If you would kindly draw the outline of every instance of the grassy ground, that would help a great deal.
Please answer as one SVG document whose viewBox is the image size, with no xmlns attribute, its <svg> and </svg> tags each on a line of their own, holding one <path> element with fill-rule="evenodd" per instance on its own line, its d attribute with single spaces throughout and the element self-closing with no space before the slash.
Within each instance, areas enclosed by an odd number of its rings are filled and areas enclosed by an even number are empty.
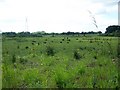
<svg viewBox="0 0 120 90">
<path fill-rule="evenodd" d="M 2 78 L 2 87 L 4 88 L 8 87 L 9 88 L 23 87 L 24 88 L 116 88 L 118 85 L 118 80 L 117 59 L 117 52 L 118 38 L 116 37 L 104 37 L 96 36 L 81 37 L 69 36 L 71 37 L 64 36 L 66 37 L 60 36 L 51 37 L 47 36 L 49 37 L 30 37 L 26 38 L 24 37 L 18 38 L 20 37 L 10 38 L 4 37 L 2 42 L 3 46 L 3 50 L 2 54 L 3 56 L 2 67 L 3 71 Z"/>
</svg>

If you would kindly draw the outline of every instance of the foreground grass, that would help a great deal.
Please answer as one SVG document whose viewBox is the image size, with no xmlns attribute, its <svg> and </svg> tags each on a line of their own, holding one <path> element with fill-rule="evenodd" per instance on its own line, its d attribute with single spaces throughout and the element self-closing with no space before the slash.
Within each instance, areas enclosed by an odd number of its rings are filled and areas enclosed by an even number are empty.
<svg viewBox="0 0 120 90">
<path fill-rule="evenodd" d="M 55 37 L 42 37 L 26 38 L 22 37 L 22 38 L 17 37 L 13 38 L 3 38 L 3 56 L 2 67 L 3 71 L 2 80 L 2 87 L 5 88 L 114 88 L 118 87 L 118 76 L 117 63 L 118 65 L 117 58 L 117 52 L 118 38 L 114 37 L 98 37 L 100 36 L 92 37 L 61 37 L 57 36 Z"/>
</svg>

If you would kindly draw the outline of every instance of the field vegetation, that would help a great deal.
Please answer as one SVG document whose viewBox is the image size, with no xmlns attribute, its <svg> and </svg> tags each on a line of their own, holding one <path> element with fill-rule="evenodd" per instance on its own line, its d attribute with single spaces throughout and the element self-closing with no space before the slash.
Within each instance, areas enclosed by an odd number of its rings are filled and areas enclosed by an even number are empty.
<svg viewBox="0 0 120 90">
<path fill-rule="evenodd" d="M 2 87 L 5 88 L 118 88 L 118 79 L 120 78 L 118 74 L 118 51 L 117 53 L 118 45 L 118 38 L 116 37 L 102 36 L 73 36 L 67 35 L 59 36 L 61 35 L 55 36 L 51 36 L 47 35 L 42 37 L 3 37 L 2 44 L 2 58 L 3 56 L 2 63 Z"/>
</svg>

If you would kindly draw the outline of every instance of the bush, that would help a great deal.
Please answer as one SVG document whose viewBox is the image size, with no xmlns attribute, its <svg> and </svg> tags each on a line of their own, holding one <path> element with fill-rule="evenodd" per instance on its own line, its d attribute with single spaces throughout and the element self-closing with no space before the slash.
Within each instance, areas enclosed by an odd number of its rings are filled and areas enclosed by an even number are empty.
<svg viewBox="0 0 120 90">
<path fill-rule="evenodd" d="M 94 59 L 97 59 L 97 56 L 94 56 Z"/>
<path fill-rule="evenodd" d="M 23 64 L 27 63 L 28 60 L 23 58 L 20 58 L 20 63 Z"/>
<path fill-rule="evenodd" d="M 28 49 L 30 47 L 26 46 L 25 48 Z"/>
<path fill-rule="evenodd" d="M 48 46 L 46 50 L 47 55 L 50 56 L 54 56 L 55 53 L 53 47 Z"/>
<path fill-rule="evenodd" d="M 20 48 L 18 44 L 17 49 L 19 49 Z"/>
<path fill-rule="evenodd" d="M 78 51 L 74 51 L 74 58 L 76 59 L 80 59 L 81 57 Z"/>
<path fill-rule="evenodd" d="M 16 61 L 16 59 L 15 55 L 12 55 L 12 63 L 15 63 Z"/>
</svg>

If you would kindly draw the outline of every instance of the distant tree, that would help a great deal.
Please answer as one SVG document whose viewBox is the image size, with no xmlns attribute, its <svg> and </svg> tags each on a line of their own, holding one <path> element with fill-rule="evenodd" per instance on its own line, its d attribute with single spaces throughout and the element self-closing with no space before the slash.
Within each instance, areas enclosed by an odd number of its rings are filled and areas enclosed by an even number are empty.
<svg viewBox="0 0 120 90">
<path fill-rule="evenodd" d="M 53 32 L 51 34 L 53 38 L 55 35 L 55 33 Z"/>
<path fill-rule="evenodd" d="M 99 35 L 103 33 L 100 31 L 97 32 Z"/>
<path fill-rule="evenodd" d="M 19 32 L 17 35 L 17 36 L 22 37 L 26 37 L 30 36 L 31 33 L 29 32 Z"/>
<path fill-rule="evenodd" d="M 41 31 L 41 34 L 44 35 L 47 33 L 45 31 Z"/>
<path fill-rule="evenodd" d="M 31 36 L 36 37 L 41 37 L 42 35 L 43 34 L 39 31 L 37 32 L 35 32 L 31 33 Z"/>
<path fill-rule="evenodd" d="M 105 34 L 111 36 L 120 36 L 120 26 L 118 25 L 111 25 L 113 26 L 108 26 L 106 29 Z"/>
<path fill-rule="evenodd" d="M 81 32 L 81 33 L 84 37 L 86 34 L 86 32 Z"/>
<path fill-rule="evenodd" d="M 2 34 L 3 36 L 14 37 L 16 36 L 16 33 L 14 32 L 3 32 Z"/>
<path fill-rule="evenodd" d="M 74 35 L 74 32 L 72 32 L 68 31 L 67 34 L 68 35 Z"/>
</svg>

